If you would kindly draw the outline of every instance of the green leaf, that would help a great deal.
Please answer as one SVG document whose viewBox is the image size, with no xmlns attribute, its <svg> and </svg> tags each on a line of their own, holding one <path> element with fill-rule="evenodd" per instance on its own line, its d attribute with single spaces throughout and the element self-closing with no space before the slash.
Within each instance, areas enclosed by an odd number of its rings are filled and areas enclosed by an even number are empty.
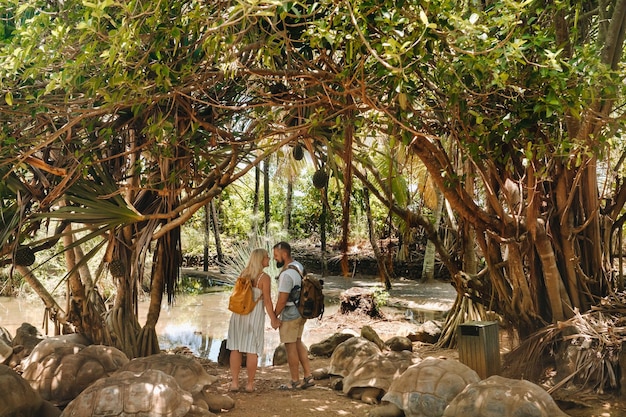
<svg viewBox="0 0 626 417">
<path fill-rule="evenodd" d="M 13 96 L 11 92 L 12 91 L 8 91 L 5 95 L 5 102 L 10 106 L 14 105 L 13 104 Z"/>
<path fill-rule="evenodd" d="M 425 26 L 429 26 L 429 21 L 427 16 L 423 9 L 420 6 L 420 11 L 419 13 L 420 19 Z"/>
</svg>

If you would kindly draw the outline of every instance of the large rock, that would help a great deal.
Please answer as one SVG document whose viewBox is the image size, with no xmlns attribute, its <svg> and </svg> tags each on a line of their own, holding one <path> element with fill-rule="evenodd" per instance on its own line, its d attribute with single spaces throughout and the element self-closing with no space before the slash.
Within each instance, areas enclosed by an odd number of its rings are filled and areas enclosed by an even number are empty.
<svg viewBox="0 0 626 417">
<path fill-rule="evenodd" d="M 408 337 L 402 336 L 394 336 L 386 341 L 385 344 L 391 351 L 400 352 L 404 351 L 408 351 L 413 352 L 413 346 L 411 341 Z"/>
<path fill-rule="evenodd" d="M 286 351 L 285 346 L 284 344 L 280 344 L 275 350 L 273 354 L 273 358 L 272 363 L 273 366 L 278 366 L 282 365 L 287 364 L 287 355 Z"/>
<path fill-rule="evenodd" d="M 441 336 L 442 326 L 441 322 L 430 320 L 420 325 L 416 332 L 407 336 L 412 342 L 421 342 L 433 344 L 437 342 Z"/>
<path fill-rule="evenodd" d="M 223 339 L 220 345 L 220 349 L 218 355 L 218 363 L 220 366 L 229 367 L 230 365 L 230 355 L 231 351 L 226 348 L 227 340 Z M 247 357 L 244 352 L 242 355 L 242 367 L 246 367 L 246 361 Z"/>
<path fill-rule="evenodd" d="M 313 355 L 323 357 L 330 357 L 337 346 L 343 342 L 355 336 L 349 333 L 336 333 L 321 342 L 312 344 L 310 348 L 310 353 Z"/>
</svg>

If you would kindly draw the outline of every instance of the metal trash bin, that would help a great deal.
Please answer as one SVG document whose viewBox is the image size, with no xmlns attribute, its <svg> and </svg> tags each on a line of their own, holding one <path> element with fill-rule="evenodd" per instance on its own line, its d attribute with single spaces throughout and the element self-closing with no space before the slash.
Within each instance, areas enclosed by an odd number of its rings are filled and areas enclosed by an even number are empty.
<svg viewBox="0 0 626 417">
<path fill-rule="evenodd" d="M 459 325 L 458 332 L 458 344 L 459 360 L 477 372 L 479 376 L 483 379 L 500 372 L 500 352 L 498 330 L 498 322 L 494 321 L 471 321 Z"/>
</svg>

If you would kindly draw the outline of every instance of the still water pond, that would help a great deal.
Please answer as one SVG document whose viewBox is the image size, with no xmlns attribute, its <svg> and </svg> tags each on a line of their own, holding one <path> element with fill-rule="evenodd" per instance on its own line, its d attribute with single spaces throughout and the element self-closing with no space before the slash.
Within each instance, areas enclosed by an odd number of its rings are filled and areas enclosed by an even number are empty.
<svg viewBox="0 0 626 417">
<path fill-rule="evenodd" d="M 169 349 L 180 346 L 187 346 L 198 356 L 217 361 L 221 342 L 226 338 L 231 314 L 227 308 L 229 292 L 216 292 L 191 296 L 180 295 L 173 306 L 164 305 L 156 328 L 161 349 Z M 18 327 L 23 323 L 27 322 L 43 330 L 43 303 L 35 299 L 19 299 L 0 297 L 0 327 L 5 327 L 13 336 Z M 259 360 L 262 365 L 270 364 L 274 350 L 280 343 L 277 331 L 272 330 L 269 320 L 266 316 L 265 351 Z M 148 307 L 148 299 L 139 302 L 139 318 L 140 324 L 144 325 Z M 305 331 L 305 343 L 310 344 L 319 340 L 307 340 Z M 331 305 L 328 313 L 334 311 Z M 54 328 L 50 325 L 51 336 Z"/>
</svg>

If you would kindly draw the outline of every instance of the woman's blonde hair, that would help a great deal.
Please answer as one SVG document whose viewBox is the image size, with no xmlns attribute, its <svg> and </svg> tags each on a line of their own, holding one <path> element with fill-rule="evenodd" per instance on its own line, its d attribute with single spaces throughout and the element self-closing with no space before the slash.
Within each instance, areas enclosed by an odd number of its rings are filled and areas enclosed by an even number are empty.
<svg viewBox="0 0 626 417">
<path fill-rule="evenodd" d="M 262 273 L 264 268 L 263 261 L 266 256 L 269 256 L 268 251 L 262 248 L 257 248 L 252 251 L 247 266 L 243 270 L 240 275 L 242 277 L 247 278 L 251 280 L 255 279 Z"/>
</svg>

